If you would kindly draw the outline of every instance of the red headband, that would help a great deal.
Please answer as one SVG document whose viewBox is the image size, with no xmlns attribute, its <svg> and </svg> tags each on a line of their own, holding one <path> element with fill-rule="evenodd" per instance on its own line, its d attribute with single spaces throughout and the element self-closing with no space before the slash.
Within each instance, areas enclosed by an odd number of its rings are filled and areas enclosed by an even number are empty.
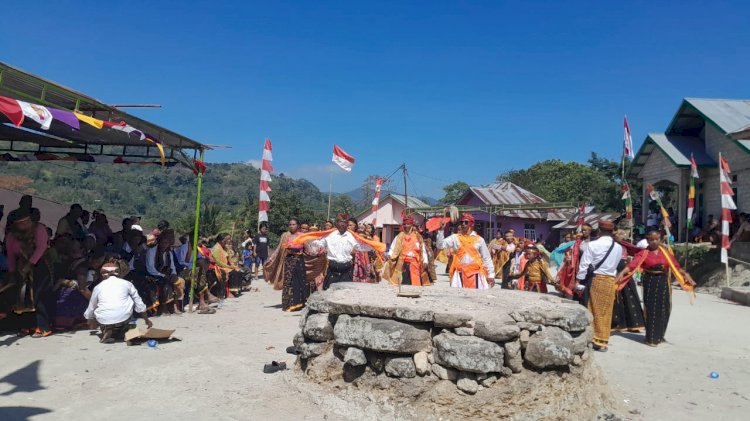
<svg viewBox="0 0 750 421">
<path fill-rule="evenodd" d="M 473 225 L 475 221 L 475 219 L 472 214 L 468 213 L 464 213 L 461 218 L 461 221 L 467 221 L 471 224 Z"/>
</svg>

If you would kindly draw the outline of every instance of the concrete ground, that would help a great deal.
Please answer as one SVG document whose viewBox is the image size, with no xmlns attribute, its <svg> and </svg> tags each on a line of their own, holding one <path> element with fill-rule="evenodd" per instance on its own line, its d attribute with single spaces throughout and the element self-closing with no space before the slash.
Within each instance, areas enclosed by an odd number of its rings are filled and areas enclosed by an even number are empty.
<svg viewBox="0 0 750 421">
<path fill-rule="evenodd" d="M 123 344 L 102 345 L 88 331 L 60 334 L 40 339 L 0 336 L 0 420 L 127 420 L 137 417 L 169 420 L 188 417 L 230 420 L 264 420 L 268 419 L 331 420 L 356 418 L 351 415 L 343 417 L 295 390 L 298 378 L 292 370 L 274 374 L 263 374 L 263 364 L 284 359 L 291 367 L 295 357 L 284 352 L 297 330 L 299 315 L 282 312 L 279 307 L 280 294 L 261 281 L 256 284 L 259 290 L 232 301 L 214 315 L 187 314 L 153 319 L 156 327 L 176 329 L 175 336 L 182 340 L 161 344 L 154 349 L 145 345 L 128 347 Z M 642 335 L 626 334 L 613 336 L 609 353 L 595 355 L 596 361 L 604 369 L 613 390 L 629 411 L 627 418 L 637 420 L 679 419 L 746 420 L 750 413 L 750 335 L 747 330 L 750 308 L 736 305 L 713 296 L 700 294 L 692 307 L 685 293 L 674 290 L 674 307 L 665 345 L 653 348 L 644 345 Z M 447 278 L 442 276 L 436 288 L 448 288 Z M 712 370 L 720 374 L 718 380 L 708 377 Z"/>
</svg>

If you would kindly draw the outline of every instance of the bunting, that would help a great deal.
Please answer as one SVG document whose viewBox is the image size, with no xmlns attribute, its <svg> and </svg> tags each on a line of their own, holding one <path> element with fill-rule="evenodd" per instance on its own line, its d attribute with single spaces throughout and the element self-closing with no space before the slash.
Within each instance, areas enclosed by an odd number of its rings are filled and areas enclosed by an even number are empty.
<svg viewBox="0 0 750 421">
<path fill-rule="evenodd" d="M 129 161 L 121 156 L 108 156 L 81 154 L 65 153 L 54 153 L 38 152 L 31 154 L 12 154 L 8 153 L 0 154 L 0 162 L 16 162 L 47 161 L 61 161 L 78 162 L 101 163 L 115 164 L 138 165 L 159 165 L 171 167 L 181 164 L 175 161 L 171 161 L 164 164 L 156 161 Z"/>
<path fill-rule="evenodd" d="M 731 171 L 728 163 L 720 152 L 719 156 L 720 164 L 720 184 L 722 211 L 721 219 L 722 223 L 721 229 L 722 233 L 721 254 L 721 262 L 727 264 L 728 262 L 728 251 L 731 246 L 729 237 L 730 231 L 730 225 L 732 221 L 731 211 L 737 209 L 736 205 L 732 197 L 734 193 L 731 186 L 731 180 L 730 176 Z"/>
<path fill-rule="evenodd" d="M 377 221 L 377 213 L 379 205 L 379 201 L 383 179 L 378 177 L 376 181 L 375 191 L 374 198 L 372 202 L 372 210 L 373 214 L 372 225 L 375 226 Z"/>
<path fill-rule="evenodd" d="M 626 115 L 624 118 L 624 155 L 631 159 L 635 158 L 631 133 L 628 121 Z"/>
<path fill-rule="evenodd" d="M 691 154 L 691 170 L 690 183 L 688 195 L 687 222 L 687 227 L 688 231 L 692 230 L 693 224 L 693 215 L 695 207 L 695 180 L 699 178 L 697 167 L 693 154 Z"/>
<path fill-rule="evenodd" d="M 271 190 L 269 183 L 271 180 L 271 173 L 273 170 L 271 162 L 272 162 L 272 145 L 270 139 L 266 139 L 264 145 L 260 177 L 259 210 L 258 222 L 268 221 L 268 212 L 270 208 L 270 198 L 268 194 Z"/>
<path fill-rule="evenodd" d="M 0 96 L 0 113 L 4 114 L 15 126 L 20 127 L 24 120 L 24 114 L 17 100 L 8 97 Z"/>
</svg>

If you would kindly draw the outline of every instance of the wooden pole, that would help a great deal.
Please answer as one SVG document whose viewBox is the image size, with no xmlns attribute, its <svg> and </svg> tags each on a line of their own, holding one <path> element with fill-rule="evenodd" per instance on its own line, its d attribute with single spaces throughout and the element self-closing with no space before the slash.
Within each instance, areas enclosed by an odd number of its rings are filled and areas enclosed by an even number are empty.
<svg viewBox="0 0 750 421">
<path fill-rule="evenodd" d="M 328 207 L 327 212 L 327 220 L 330 221 L 331 204 L 332 190 L 333 169 L 332 167 L 331 169 L 329 185 Z"/>
<path fill-rule="evenodd" d="M 197 191 L 194 227 L 191 261 L 191 285 L 189 293 L 189 312 L 192 313 L 193 311 L 194 293 L 196 281 L 197 244 L 199 232 L 200 209 L 201 203 L 202 179 L 203 173 L 198 171 Z M 200 160 L 203 161 L 205 151 L 201 149 Z"/>
</svg>

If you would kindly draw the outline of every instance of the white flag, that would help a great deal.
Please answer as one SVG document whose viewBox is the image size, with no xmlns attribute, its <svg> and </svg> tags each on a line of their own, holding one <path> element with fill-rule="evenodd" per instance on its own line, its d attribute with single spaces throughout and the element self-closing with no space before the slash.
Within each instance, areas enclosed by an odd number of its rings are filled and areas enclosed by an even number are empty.
<svg viewBox="0 0 750 421">
<path fill-rule="evenodd" d="M 33 120 L 40 124 L 42 129 L 49 130 L 53 117 L 49 110 L 45 107 L 37 104 L 32 104 L 24 101 L 18 100 L 18 102 L 25 117 Z"/>
<path fill-rule="evenodd" d="M 350 172 L 355 162 L 355 158 L 348 154 L 335 144 L 334 146 L 332 160 L 335 163 L 345 171 Z"/>
</svg>

